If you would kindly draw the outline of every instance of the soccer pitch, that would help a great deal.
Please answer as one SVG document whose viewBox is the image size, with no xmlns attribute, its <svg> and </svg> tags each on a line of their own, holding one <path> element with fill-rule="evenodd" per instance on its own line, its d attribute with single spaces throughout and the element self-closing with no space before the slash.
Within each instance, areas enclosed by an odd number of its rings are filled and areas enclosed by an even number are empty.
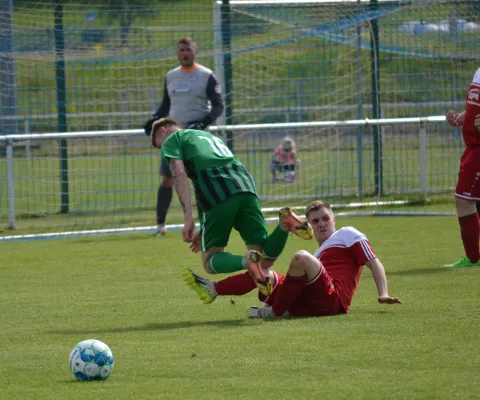
<svg viewBox="0 0 480 400">
<path fill-rule="evenodd" d="M 403 399 L 478 399 L 480 391 L 480 359 L 478 353 L 480 268 L 460 269 L 441 268 L 442 264 L 454 261 L 463 254 L 457 221 L 455 217 L 389 218 L 369 217 L 339 218 L 336 227 L 352 225 L 366 233 L 387 271 L 390 294 L 402 298 L 403 305 L 377 305 L 375 286 L 369 270 L 364 269 L 349 315 L 335 317 L 266 321 L 246 318 L 246 307 L 259 304 L 255 293 L 235 298 L 219 298 L 211 305 L 203 305 L 182 280 L 181 267 L 202 271 L 199 255 L 190 253 L 179 232 L 171 232 L 166 237 L 156 238 L 143 234 L 44 241 L 28 241 L 0 244 L 0 296 L 1 302 L 0 383 L 2 399 L 74 399 L 93 397 L 107 399 Z M 99 339 L 109 345 L 115 357 L 115 368 L 106 382 L 76 383 L 69 370 L 68 359 L 70 351 L 77 342 L 90 338 Z M 316 250 L 315 243 L 291 237 L 275 268 L 285 273 L 289 258 L 298 249 Z M 228 250 L 235 253 L 245 252 L 240 238 L 234 234 Z"/>
</svg>

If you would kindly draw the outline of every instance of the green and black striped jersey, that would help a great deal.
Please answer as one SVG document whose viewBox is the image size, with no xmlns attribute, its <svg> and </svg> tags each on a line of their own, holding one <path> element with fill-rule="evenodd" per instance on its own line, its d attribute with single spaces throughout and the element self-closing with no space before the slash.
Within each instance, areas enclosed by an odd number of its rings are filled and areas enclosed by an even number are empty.
<svg viewBox="0 0 480 400">
<path fill-rule="evenodd" d="M 221 139 L 207 132 L 186 129 L 175 132 L 164 141 L 161 148 L 162 156 L 166 159 L 181 159 L 184 163 L 187 174 L 193 184 L 199 211 L 206 211 L 236 194 L 247 192 L 256 194 L 255 182 L 244 166 L 233 154 Z"/>
</svg>

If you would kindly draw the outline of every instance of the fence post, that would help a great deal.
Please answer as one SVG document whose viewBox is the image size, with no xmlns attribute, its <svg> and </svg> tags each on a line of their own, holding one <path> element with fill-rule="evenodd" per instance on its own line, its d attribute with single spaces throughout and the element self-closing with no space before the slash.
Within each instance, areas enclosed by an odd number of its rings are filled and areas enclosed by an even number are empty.
<svg viewBox="0 0 480 400">
<path fill-rule="evenodd" d="M 427 142 L 426 127 L 422 124 L 419 131 L 419 140 L 420 174 L 420 190 L 422 195 L 426 200 L 427 194 L 427 165 L 426 158 L 427 146 Z"/>
<path fill-rule="evenodd" d="M 362 80 L 362 31 L 362 24 L 358 23 L 356 27 L 357 37 L 357 51 L 356 74 L 357 105 L 357 119 L 363 119 Z M 361 201 L 363 197 L 363 131 L 364 127 L 358 127 L 356 136 L 357 144 L 358 172 L 358 197 Z M 361 7 L 360 0 L 357 0 L 357 8 Z"/>
<path fill-rule="evenodd" d="M 224 111 L 226 124 L 231 126 L 233 123 L 233 108 L 232 67 L 231 27 L 230 12 L 230 7 L 229 0 L 222 0 L 221 15 L 222 50 L 224 62 L 224 79 L 225 95 L 224 99 L 225 107 Z M 233 134 L 230 130 L 226 132 L 227 146 L 234 152 L 234 143 Z"/>
<path fill-rule="evenodd" d="M 16 72 L 15 67 L 13 32 L 13 0 L 0 0 L 0 129 L 8 134 L 13 134 L 17 133 L 17 119 L 15 118 L 17 110 Z"/>
<path fill-rule="evenodd" d="M 31 142 L 32 141 L 28 140 L 26 142 L 26 157 L 27 159 L 31 159 L 32 155 L 31 150 Z M 26 134 L 30 133 L 29 122 L 28 118 L 25 118 L 24 121 L 24 133 Z"/>
<path fill-rule="evenodd" d="M 380 119 L 382 115 L 380 105 L 380 67 L 379 63 L 380 59 L 379 48 L 379 32 L 378 19 L 374 18 L 371 22 L 370 44 L 371 62 L 372 97 L 373 115 L 373 119 Z M 381 127 L 377 124 L 373 125 L 374 143 L 374 159 L 375 181 L 375 191 L 377 195 L 383 195 L 383 159 Z M 370 0 L 370 9 L 375 12 L 378 8 L 378 0 Z"/>
<path fill-rule="evenodd" d="M 215 69 L 215 73 L 219 81 L 223 97 L 225 100 L 225 69 L 224 62 L 222 41 L 221 10 L 221 5 L 215 2 L 213 8 L 214 33 Z M 216 125 L 222 126 L 226 125 L 225 113 L 223 113 L 217 118 Z M 221 137 L 227 144 L 226 130 L 221 131 L 216 134 Z"/>
<path fill-rule="evenodd" d="M 55 71 L 56 81 L 58 126 L 59 132 L 67 132 L 66 87 L 64 49 L 63 8 L 61 3 L 57 2 L 54 9 L 55 39 Z M 68 170 L 68 153 L 67 140 L 60 138 L 60 149 L 59 153 L 60 161 L 60 177 L 61 201 L 60 214 L 67 214 L 69 211 L 69 193 Z"/>
<path fill-rule="evenodd" d="M 13 141 L 7 141 L 7 150 L 6 154 L 7 160 L 7 183 L 8 209 L 9 225 L 9 229 L 12 230 L 16 229 L 15 222 L 15 205 L 14 182 L 14 174 L 13 169 L 14 165 L 13 160 Z"/>
</svg>

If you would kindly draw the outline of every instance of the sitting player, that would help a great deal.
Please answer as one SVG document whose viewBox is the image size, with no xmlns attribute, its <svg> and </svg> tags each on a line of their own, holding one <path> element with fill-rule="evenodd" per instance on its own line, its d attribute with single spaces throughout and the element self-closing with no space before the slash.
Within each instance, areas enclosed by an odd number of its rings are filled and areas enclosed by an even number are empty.
<svg viewBox="0 0 480 400">
<path fill-rule="evenodd" d="M 401 303 L 400 299 L 389 295 L 384 267 L 375 254 L 365 235 L 351 226 L 335 230 L 335 218 L 329 204 L 321 201 L 313 201 L 307 206 L 306 214 L 320 248 L 312 255 L 305 251 L 297 251 L 291 260 L 286 277 L 274 271 L 268 272 L 273 288 L 271 296 L 265 296 L 259 293 L 259 299 L 265 303 L 265 307 L 250 307 L 247 314 L 253 318 L 278 318 L 288 316 L 300 317 L 337 315 L 347 313 L 357 286 L 364 264 L 371 270 L 378 292 L 378 302 L 384 304 Z M 206 304 L 213 302 L 218 295 L 243 295 L 257 287 L 249 274 L 241 274 L 229 277 L 218 282 L 214 282 L 199 276 L 188 269 L 184 269 L 183 274 L 187 283 Z"/>
<path fill-rule="evenodd" d="M 283 181 L 293 183 L 295 179 L 299 164 L 296 153 L 296 145 L 294 141 L 291 137 L 287 136 L 283 138 L 281 145 L 277 146 L 273 153 L 270 167 L 272 175 L 272 182 L 277 182 L 277 171 L 283 176 Z"/>
</svg>

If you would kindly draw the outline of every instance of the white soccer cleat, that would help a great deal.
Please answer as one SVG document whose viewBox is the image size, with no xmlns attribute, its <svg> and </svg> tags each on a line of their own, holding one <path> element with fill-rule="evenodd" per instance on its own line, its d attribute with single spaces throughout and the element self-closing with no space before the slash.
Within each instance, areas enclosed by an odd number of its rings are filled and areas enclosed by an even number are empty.
<svg viewBox="0 0 480 400">
<path fill-rule="evenodd" d="M 185 281 L 189 287 L 193 289 L 201 300 L 206 304 L 210 304 L 216 299 L 217 295 L 214 282 L 208 279 L 202 277 L 198 275 L 191 270 L 187 268 L 183 268 L 182 273 Z"/>
<path fill-rule="evenodd" d="M 277 316 L 276 316 L 273 312 L 272 308 L 268 306 L 264 307 L 249 307 L 247 311 L 249 318 L 282 318 Z"/>
<path fill-rule="evenodd" d="M 157 228 L 152 235 L 153 236 L 164 236 L 166 234 L 167 230 L 168 229 L 164 226 L 166 225 L 157 225 Z"/>
</svg>

